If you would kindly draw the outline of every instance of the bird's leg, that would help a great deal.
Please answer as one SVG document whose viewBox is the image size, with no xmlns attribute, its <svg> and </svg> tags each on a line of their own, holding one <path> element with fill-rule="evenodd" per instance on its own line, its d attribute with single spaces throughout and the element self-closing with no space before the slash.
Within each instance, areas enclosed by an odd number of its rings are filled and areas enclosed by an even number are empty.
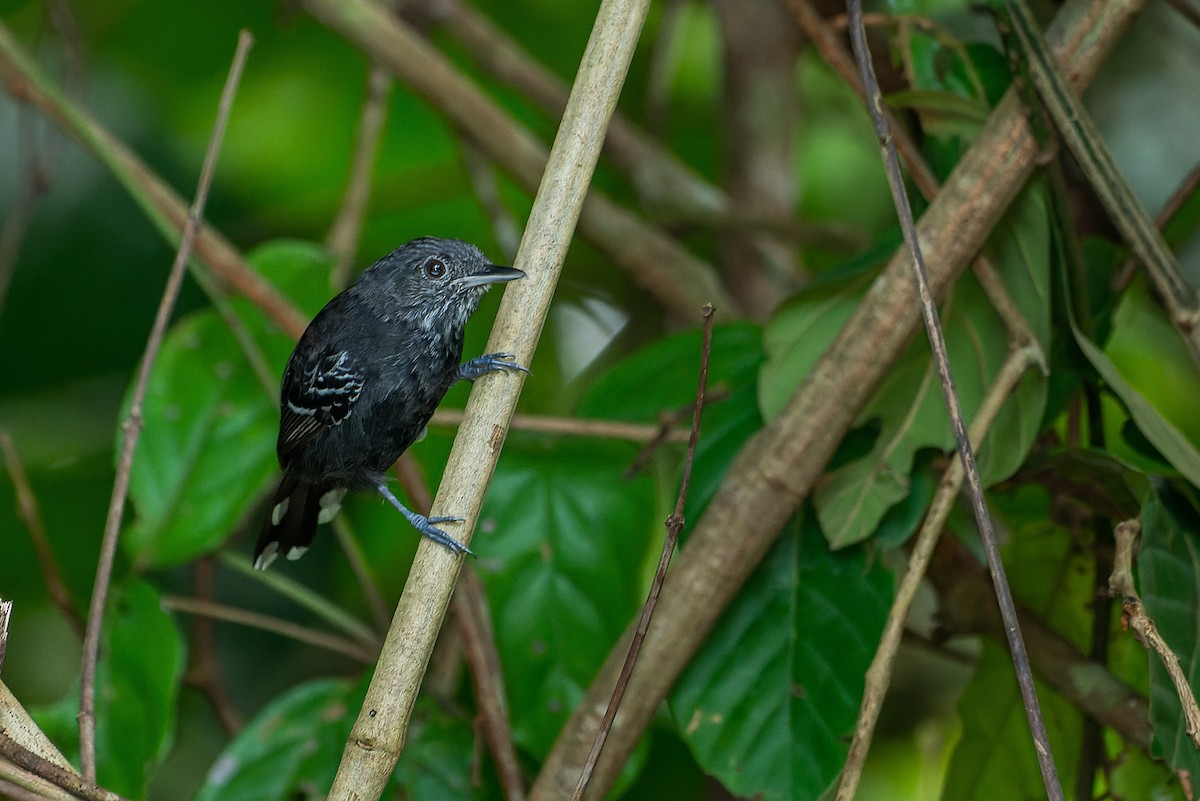
<svg viewBox="0 0 1200 801">
<path fill-rule="evenodd" d="M 464 553 L 474 556 L 472 551 L 439 528 L 434 524 L 446 522 L 462 522 L 463 518 L 451 516 L 444 516 L 428 517 L 411 511 L 401 503 L 384 483 L 380 482 L 376 486 L 379 493 L 406 517 L 409 523 L 421 534 L 445 547 L 453 553 L 458 554 Z"/>
<path fill-rule="evenodd" d="M 484 375 L 494 372 L 520 372 L 531 373 L 528 369 L 512 361 L 516 355 L 509 353 L 492 353 L 473 358 L 459 366 L 456 375 L 457 379 L 472 381 Z"/>
</svg>

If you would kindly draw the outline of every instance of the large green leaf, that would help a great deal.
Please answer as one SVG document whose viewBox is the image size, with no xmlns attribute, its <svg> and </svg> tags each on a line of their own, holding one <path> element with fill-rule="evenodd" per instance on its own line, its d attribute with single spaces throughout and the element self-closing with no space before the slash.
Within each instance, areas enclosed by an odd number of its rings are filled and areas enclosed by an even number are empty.
<svg viewBox="0 0 1200 801">
<path fill-rule="evenodd" d="M 954 445 L 942 393 L 925 337 L 918 337 L 892 368 L 860 418 L 860 424 L 877 423 L 879 432 L 869 453 L 831 470 L 813 496 L 821 526 L 835 548 L 861 541 L 875 531 L 890 508 L 908 496 L 914 456 L 925 447 L 949 451 Z M 868 285 L 858 277 L 799 296 L 775 317 L 765 335 L 767 358 L 760 377 L 760 392 L 765 415 L 779 410 L 850 316 Z M 961 278 L 941 316 L 961 406 L 969 424 L 1011 349 L 1011 335 L 973 275 Z M 992 251 L 1008 292 L 1040 343 L 1049 341 L 1048 255 L 1050 238 L 1043 190 L 1036 185 L 1025 191 L 993 234 Z M 978 453 L 978 463 L 985 485 L 1004 479 L 1020 466 L 1035 438 L 1046 400 L 1046 380 L 1041 374 L 1029 373 L 1006 403 Z"/>
<path fill-rule="evenodd" d="M 1139 588 L 1146 611 L 1176 656 L 1192 687 L 1200 686 L 1200 639 L 1197 635 L 1197 623 L 1200 619 L 1200 547 L 1196 535 L 1196 518 L 1193 510 L 1184 521 L 1180 512 L 1152 493 L 1147 499 L 1142 511 L 1142 539 L 1136 565 Z M 1153 729 L 1155 755 L 1162 757 L 1175 772 L 1200 776 L 1200 754 L 1187 735 L 1178 695 L 1157 655 L 1148 651 L 1150 666 L 1150 716 Z"/>
<path fill-rule="evenodd" d="M 164 567 L 185 562 L 218 546 L 265 488 L 275 469 L 274 442 L 278 413 L 243 358 L 236 342 L 216 312 L 208 311 L 191 316 L 175 326 L 164 342 L 147 391 L 144 407 L 145 431 L 139 443 L 131 475 L 130 493 L 137 515 L 122 541 L 131 558 L 142 567 Z"/>
<path fill-rule="evenodd" d="M 765 799 L 818 799 L 840 771 L 861 699 L 865 672 L 874 653 L 891 600 L 892 576 L 877 559 L 870 559 L 861 547 L 831 553 L 810 518 L 804 525 L 793 523 L 727 611 L 674 688 L 669 704 L 682 734 L 704 770 L 719 779 L 734 796 Z"/>
<path fill-rule="evenodd" d="M 137 516 L 122 541 L 132 559 L 141 567 L 165 567 L 185 562 L 216 547 L 246 515 L 277 473 L 274 444 L 278 421 L 277 402 L 250 367 L 241 346 L 217 312 L 210 310 L 194 314 L 177 323 L 166 336 L 153 371 L 144 404 L 145 429 L 138 443 L 129 490 Z M 308 309 L 330 293 L 327 287 L 327 261 L 313 245 L 285 242 L 262 247 L 251 259 L 251 265 Z M 275 377 L 279 375 L 293 343 L 243 298 L 232 306 Z"/>
<path fill-rule="evenodd" d="M 143 798 L 151 774 L 168 752 L 174 739 L 176 702 L 184 666 L 184 643 L 172 619 L 162 608 L 159 593 L 148 584 L 135 579 L 130 584 L 113 588 L 102 634 L 100 658 L 96 675 L 96 755 L 98 783 L 128 798 Z M 76 716 L 79 710 L 79 687 L 53 707 L 34 711 L 35 720 L 68 757 L 78 763 L 79 740 Z"/>
<path fill-rule="evenodd" d="M 345 742 L 363 699 L 367 684 L 324 679 L 297 686 L 264 708 L 215 761 L 195 801 L 291 801 L 297 798 L 322 796 L 330 787 L 343 752 Z M 390 783 L 392 791 L 414 799 L 469 799 L 477 796 L 470 783 L 473 737 L 469 724 L 421 701 L 411 719 L 405 746 Z"/>
<path fill-rule="evenodd" d="M 644 476 L 626 482 L 620 476 L 637 452 L 632 445 L 599 441 L 562 440 L 551 442 L 512 436 L 496 471 L 481 517 L 481 540 L 487 538 L 477 570 L 486 585 L 511 704 L 514 734 L 521 745 L 537 755 L 544 755 L 597 669 L 637 609 L 642 595 L 641 568 L 648 549 L 658 549 L 664 527 L 656 511 L 651 480 Z"/>
</svg>

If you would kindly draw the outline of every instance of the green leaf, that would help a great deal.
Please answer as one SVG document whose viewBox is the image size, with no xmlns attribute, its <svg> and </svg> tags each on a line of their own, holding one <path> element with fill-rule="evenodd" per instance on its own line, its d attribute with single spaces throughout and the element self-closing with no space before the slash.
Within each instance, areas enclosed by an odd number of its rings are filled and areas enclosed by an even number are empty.
<svg viewBox="0 0 1200 801">
<path fill-rule="evenodd" d="M 145 431 L 139 442 L 130 482 L 130 494 L 137 516 L 122 541 L 132 560 L 141 567 L 162 568 L 185 562 L 217 547 L 241 519 L 275 474 L 274 438 L 277 427 L 277 411 L 243 358 L 237 344 L 216 312 L 208 311 L 188 317 L 173 328 L 164 341 L 146 395 L 144 407 Z"/>
<path fill-rule="evenodd" d="M 214 763 L 195 801 L 288 801 L 300 797 L 321 797 L 332 784 L 346 741 L 365 694 L 366 680 L 356 685 L 347 681 L 322 679 L 297 686 L 272 702 L 232 741 Z M 420 700 L 409 725 L 405 747 L 389 784 L 393 792 L 403 793 L 410 798 L 465 799 L 475 797 L 470 784 L 473 734 L 466 722 L 439 711 L 436 706 Z"/>
<path fill-rule="evenodd" d="M 703 769 L 720 780 L 733 795 L 765 799 L 818 799 L 835 778 L 844 760 L 861 699 L 865 672 L 874 654 L 892 597 L 892 575 L 875 559 L 869 558 L 862 547 L 831 553 L 811 520 L 791 524 L 720 621 L 678 682 L 669 703 L 682 735 Z"/>
<path fill-rule="evenodd" d="M 1142 537 L 1136 565 L 1139 588 L 1146 611 L 1176 656 L 1192 687 L 1200 686 L 1200 642 L 1196 629 L 1200 614 L 1200 546 L 1195 535 L 1196 521 L 1194 510 L 1189 512 L 1186 521 L 1181 519 L 1181 513 L 1156 494 L 1150 494 L 1142 510 Z M 1193 776 L 1200 775 L 1200 755 L 1187 734 L 1178 695 L 1157 655 L 1148 651 L 1150 666 L 1150 714 L 1154 740 L 1154 755 L 1163 758 L 1176 773 L 1188 772 Z"/>
<path fill-rule="evenodd" d="M 941 389 L 925 337 L 918 337 L 889 372 L 859 419 L 859 426 L 876 422 L 880 431 L 868 455 L 831 469 L 814 496 L 814 504 L 828 541 L 838 548 L 864 539 L 877 529 L 889 509 L 909 495 L 914 456 L 924 448 L 951 451 L 954 445 Z M 868 283 L 862 277 L 802 294 L 773 319 L 765 335 L 767 360 L 761 372 L 760 395 L 768 416 L 782 406 L 856 308 Z M 1010 351 L 1010 334 L 973 275 L 960 279 L 941 317 L 961 406 L 969 425 Z M 1036 185 L 1026 190 L 998 227 L 993 238 L 994 258 L 1008 291 L 1039 343 L 1049 342 L 1048 250 L 1050 241 L 1044 191 Z M 985 486 L 1003 479 L 1017 469 L 1029 451 L 1040 424 L 1046 397 L 1046 377 L 1030 372 L 1006 402 L 976 457 Z"/>
<path fill-rule="evenodd" d="M 173 741 L 177 698 L 184 667 L 184 644 L 172 619 L 162 608 L 159 594 L 147 583 L 135 579 L 127 585 L 113 588 L 102 634 L 101 654 L 96 673 L 96 759 L 99 784 L 131 799 L 144 797 L 149 777 L 168 752 Z M 34 712 L 34 718 L 69 758 L 78 763 L 79 745 L 78 728 L 75 716 L 80 708 L 78 686 L 61 703 Z"/>
<path fill-rule="evenodd" d="M 1200 486 L 1200 452 L 1190 440 L 1150 402 L 1140 388 L 1127 380 L 1107 354 L 1083 334 L 1072 319 L 1071 325 L 1072 331 L 1081 350 L 1112 392 L 1121 400 L 1132 419 L 1146 438 L 1176 470 L 1195 486 Z"/>
<path fill-rule="evenodd" d="M 216 311 L 209 310 L 189 316 L 175 325 L 165 338 L 148 387 L 144 408 L 145 427 L 136 452 L 129 491 L 137 516 L 122 542 L 132 560 L 142 568 L 162 568 L 186 562 L 217 547 L 249 512 L 277 473 L 274 445 L 278 421 L 277 402 L 252 371 L 238 342 Z M 290 241 L 263 246 L 250 259 L 252 266 L 306 309 L 312 309 L 331 293 L 327 286 L 328 258 L 314 246 Z M 294 343 L 246 300 L 238 298 L 231 305 L 275 376 L 279 376 Z"/>
<path fill-rule="evenodd" d="M 525 437 L 511 437 L 496 472 L 481 517 L 481 534 L 488 544 L 477 568 L 487 590 L 513 714 L 515 740 L 535 754 L 543 757 L 601 663 L 641 603 L 641 566 L 648 550 L 661 544 L 663 526 L 654 506 L 652 481 L 644 476 L 625 482 L 620 476 L 638 451 L 631 445 L 592 440 L 541 441 Z"/>
</svg>

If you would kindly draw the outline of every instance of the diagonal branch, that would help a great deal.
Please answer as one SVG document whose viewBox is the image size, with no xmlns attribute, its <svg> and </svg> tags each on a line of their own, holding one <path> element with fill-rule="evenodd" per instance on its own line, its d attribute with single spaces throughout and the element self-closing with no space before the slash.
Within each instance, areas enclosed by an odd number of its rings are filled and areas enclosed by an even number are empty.
<svg viewBox="0 0 1200 801">
<path fill-rule="evenodd" d="M 813 487 L 831 455 L 897 357 L 920 327 L 908 255 L 900 251 L 876 280 L 869 293 L 781 413 L 746 443 L 732 464 L 668 578 L 646 646 L 587 797 L 602 798 L 666 694 L 721 614 Z M 1033 170 L 1038 151 L 1017 97 L 1011 91 L 999 104 L 918 225 L 935 297 L 943 294 L 977 252 Z M 1090 82 L 1104 57 L 1141 8 L 1145 0 L 1102 2 L 1067 0 L 1049 37 L 1079 88 Z M 555 745 L 530 793 L 534 801 L 569 795 L 594 736 L 603 704 L 610 694 L 624 652 L 613 651 L 585 695 Z"/>
<path fill-rule="evenodd" d="M 609 119 L 612 115 L 650 0 L 606 0 L 601 5 L 530 216 L 515 264 L 529 276 L 506 290 L 487 351 L 513 353 L 518 363 L 529 363 L 541 333 L 561 268 L 584 202 Z M 332 801 L 375 799 L 381 794 L 403 747 L 416 696 L 461 567 L 461 558 L 429 541 L 421 541 L 361 711 L 354 724 L 328 798 Z M 468 545 L 522 385 L 519 375 L 486 377 L 476 382 L 431 511 L 436 515 L 450 513 L 465 518 L 458 541 Z"/>
</svg>

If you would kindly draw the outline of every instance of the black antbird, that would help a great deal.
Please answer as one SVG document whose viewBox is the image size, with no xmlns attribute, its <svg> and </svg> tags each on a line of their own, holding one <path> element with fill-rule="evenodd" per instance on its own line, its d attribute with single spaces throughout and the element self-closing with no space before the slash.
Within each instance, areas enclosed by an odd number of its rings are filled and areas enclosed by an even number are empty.
<svg viewBox="0 0 1200 801">
<path fill-rule="evenodd" d="M 467 549 L 435 525 L 460 518 L 426 517 L 406 509 L 387 487 L 385 472 L 420 435 L 448 388 L 458 379 L 472 380 L 493 371 L 524 370 L 506 353 L 485 354 L 460 365 L 465 324 L 491 284 L 523 278 L 523 271 L 493 265 L 477 247 L 457 240 L 423 238 L 409 242 L 375 263 L 351 286 L 332 299 L 310 323 L 288 361 L 281 386 L 281 421 L 276 450 L 284 475 L 255 548 L 254 567 L 264 570 L 280 552 L 297 560 L 312 543 L 317 525 L 333 519 L 347 490 L 378 492 L 400 511 L 419 532 L 459 554 Z"/>
</svg>

